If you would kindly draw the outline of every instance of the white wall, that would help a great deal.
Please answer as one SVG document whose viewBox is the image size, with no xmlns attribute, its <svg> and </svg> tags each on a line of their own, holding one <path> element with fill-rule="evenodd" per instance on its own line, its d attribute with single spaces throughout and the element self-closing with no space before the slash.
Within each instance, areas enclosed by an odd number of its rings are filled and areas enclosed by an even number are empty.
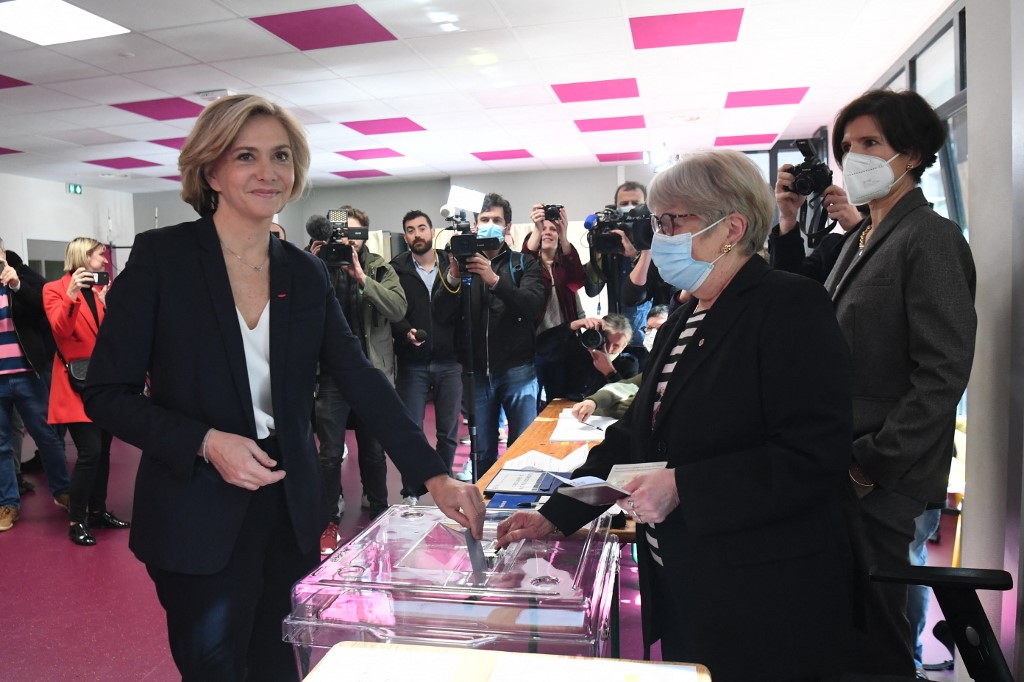
<svg viewBox="0 0 1024 682">
<path fill-rule="evenodd" d="M 4 174 L 0 174 L 0 204 L 3 208 L 3 220 L 0 224 L 0 234 L 6 247 L 17 252 L 27 261 L 34 255 L 28 252 L 28 239 L 67 242 L 76 236 L 92 237 L 104 243 L 131 245 L 135 231 L 135 223 L 133 213 L 133 194 L 85 187 L 81 195 L 67 194 L 65 184 Z"/>
</svg>

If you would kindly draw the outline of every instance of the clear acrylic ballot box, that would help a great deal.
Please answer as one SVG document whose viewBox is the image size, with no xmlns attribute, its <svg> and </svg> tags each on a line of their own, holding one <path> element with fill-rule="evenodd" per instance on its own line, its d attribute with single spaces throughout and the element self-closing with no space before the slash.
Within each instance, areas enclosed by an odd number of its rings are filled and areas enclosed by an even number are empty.
<svg viewBox="0 0 1024 682">
<path fill-rule="evenodd" d="M 293 644 L 301 676 L 305 676 L 335 643 L 346 641 L 413 644 L 598 657 L 610 655 L 610 620 L 619 553 L 617 539 L 609 533 L 609 519 L 604 515 L 571 537 L 517 542 L 499 551 L 494 546 L 497 523 L 510 512 L 487 512 L 482 543 L 484 559 L 471 557 L 463 529 L 445 517 L 436 507 L 393 506 L 292 588 L 292 611 L 283 624 L 284 640 Z"/>
</svg>

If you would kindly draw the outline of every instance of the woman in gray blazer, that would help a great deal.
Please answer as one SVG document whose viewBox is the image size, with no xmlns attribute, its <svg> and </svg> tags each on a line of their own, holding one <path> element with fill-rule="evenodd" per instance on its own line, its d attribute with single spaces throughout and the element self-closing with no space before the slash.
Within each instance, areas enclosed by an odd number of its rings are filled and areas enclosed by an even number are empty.
<svg viewBox="0 0 1024 682">
<path fill-rule="evenodd" d="M 871 214 L 848 234 L 825 284 L 852 355 L 854 443 L 848 480 L 858 494 L 872 563 L 882 568 L 909 565 L 908 547 L 914 535 L 914 522 L 929 503 L 944 503 L 951 457 L 956 407 L 966 387 L 973 358 L 976 318 L 973 302 L 976 278 L 970 250 L 959 226 L 934 212 L 918 186 L 924 171 L 934 163 L 946 137 L 945 126 L 928 103 L 916 93 L 878 90 L 866 93 L 846 106 L 837 116 L 832 141 L 834 155 L 841 160 L 850 205 L 866 206 Z M 873 584 L 875 602 L 864 661 L 875 661 L 872 672 L 913 675 L 912 639 L 906 616 L 907 592 L 905 586 Z M 780 180 L 776 189 L 781 221 L 791 220 L 804 197 L 787 191 Z"/>
</svg>

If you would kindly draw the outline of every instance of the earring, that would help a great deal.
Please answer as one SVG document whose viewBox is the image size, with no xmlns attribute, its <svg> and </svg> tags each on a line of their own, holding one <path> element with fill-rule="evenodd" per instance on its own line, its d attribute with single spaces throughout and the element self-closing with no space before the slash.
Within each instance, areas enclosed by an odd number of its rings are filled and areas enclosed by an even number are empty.
<svg viewBox="0 0 1024 682">
<path fill-rule="evenodd" d="M 731 243 L 725 243 L 722 247 L 722 253 L 725 254 L 729 253 L 732 250 L 733 246 Z"/>
<path fill-rule="evenodd" d="M 907 171 L 912 170 L 914 166 L 910 163 L 908 163 L 906 167 Z"/>
</svg>

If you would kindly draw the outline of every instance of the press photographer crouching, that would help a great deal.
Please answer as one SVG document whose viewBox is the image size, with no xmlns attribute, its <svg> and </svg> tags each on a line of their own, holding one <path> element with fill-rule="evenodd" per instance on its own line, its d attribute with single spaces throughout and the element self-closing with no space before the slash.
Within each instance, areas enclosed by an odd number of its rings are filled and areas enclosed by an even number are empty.
<svg viewBox="0 0 1024 682">
<path fill-rule="evenodd" d="M 632 326 L 629 319 L 620 314 L 611 314 L 601 318 L 586 318 L 574 321 L 567 326 L 570 333 L 566 340 L 567 346 L 566 356 L 568 383 L 568 390 L 564 397 L 578 402 L 607 384 L 635 377 L 640 371 L 638 358 L 625 351 L 632 335 Z"/>
<path fill-rule="evenodd" d="M 391 323 L 403 320 L 407 307 L 406 296 L 395 271 L 381 256 L 370 252 L 365 243 L 368 236 L 369 218 L 367 214 L 350 206 L 329 211 L 327 217 L 312 216 L 306 225 L 311 239 L 309 250 L 325 262 L 345 317 L 354 334 L 360 339 L 364 352 L 375 368 L 381 370 L 393 385 L 396 375 Z M 357 438 L 360 475 L 363 489 L 362 506 L 368 508 L 371 519 L 388 508 L 387 469 L 384 450 L 343 399 L 340 388 L 327 376 L 321 373 L 315 403 L 316 429 L 320 444 L 319 453 L 330 520 L 321 538 L 321 553 L 331 553 L 339 543 L 338 524 L 345 508 L 340 473 L 344 450 L 346 425 L 351 424 Z"/>
</svg>

